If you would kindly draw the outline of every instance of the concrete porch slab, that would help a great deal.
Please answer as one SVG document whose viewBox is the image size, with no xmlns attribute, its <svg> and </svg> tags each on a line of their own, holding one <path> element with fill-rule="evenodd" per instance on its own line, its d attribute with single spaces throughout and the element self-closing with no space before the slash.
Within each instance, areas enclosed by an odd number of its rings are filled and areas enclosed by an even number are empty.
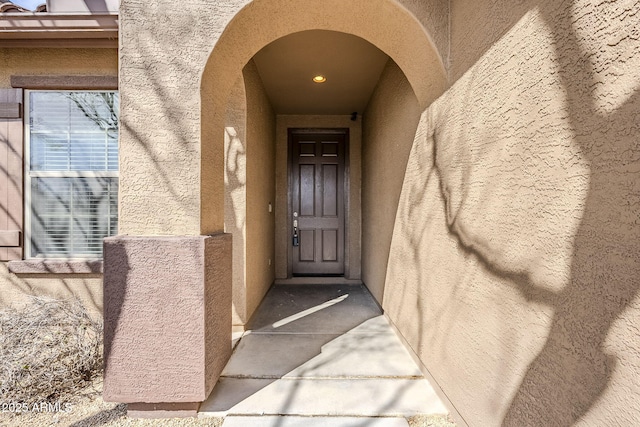
<svg viewBox="0 0 640 427">
<path fill-rule="evenodd" d="M 229 362 L 223 371 L 222 376 L 241 378 L 245 377 L 258 378 L 281 378 L 322 353 L 322 346 L 336 338 L 338 334 L 260 334 L 248 333 L 242 338 Z"/>
<path fill-rule="evenodd" d="M 342 285 L 279 285 L 271 288 L 251 322 L 248 328 L 254 332 L 342 334 L 354 328 L 367 320 L 382 314 L 380 308 L 364 286 Z"/>
<path fill-rule="evenodd" d="M 322 346 L 320 354 L 286 374 L 285 377 L 337 378 L 341 377 L 400 378 L 421 378 L 422 374 L 408 353 L 394 333 L 390 331 L 383 333 L 360 333 L 353 331 L 338 337 Z"/>
<path fill-rule="evenodd" d="M 249 334 L 244 336 L 222 374 L 227 377 L 277 378 L 285 377 L 324 378 L 353 377 L 422 377 L 421 373 L 395 334 L 390 330 L 383 332 L 359 332 L 357 328 L 343 335 L 313 334 Z"/>
<path fill-rule="evenodd" d="M 403 418 L 342 417 L 309 417 L 287 416 L 263 416 L 259 417 L 241 416 L 229 416 L 223 422 L 222 427 L 328 427 L 408 427 L 408 422 Z"/>
<path fill-rule="evenodd" d="M 251 379 L 221 378 L 209 399 L 201 405 L 199 416 L 254 415 L 352 416 L 353 417 L 405 417 L 422 414 L 448 414 L 447 410 L 429 383 L 424 379 L 390 379 L 386 378 L 348 379 Z"/>
<path fill-rule="evenodd" d="M 216 416 L 228 417 L 223 427 L 246 426 L 340 426 L 407 427 L 404 417 L 427 414 L 436 415 L 449 412 L 423 375 L 372 297 L 364 286 L 322 285 L 299 286 L 279 285 L 271 289 L 258 309 L 247 330 L 243 335 L 212 394 L 200 407 L 199 417 Z"/>
</svg>

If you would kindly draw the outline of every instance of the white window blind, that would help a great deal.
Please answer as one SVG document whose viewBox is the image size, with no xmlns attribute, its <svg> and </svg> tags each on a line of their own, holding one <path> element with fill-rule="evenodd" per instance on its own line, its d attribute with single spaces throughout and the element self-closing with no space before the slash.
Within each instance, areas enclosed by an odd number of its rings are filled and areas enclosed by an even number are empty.
<svg viewBox="0 0 640 427">
<path fill-rule="evenodd" d="M 29 192 L 27 211 L 30 215 L 29 257 L 102 257 L 102 238 L 117 233 L 118 155 L 118 96 L 116 92 L 90 92 L 30 91 L 29 96 L 29 130 L 28 183 L 27 188 Z"/>
</svg>

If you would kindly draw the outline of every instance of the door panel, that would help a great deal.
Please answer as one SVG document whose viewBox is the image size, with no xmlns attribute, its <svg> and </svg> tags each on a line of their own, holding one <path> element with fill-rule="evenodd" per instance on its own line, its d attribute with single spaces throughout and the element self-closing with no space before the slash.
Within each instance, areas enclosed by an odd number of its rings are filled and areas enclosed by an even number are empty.
<svg viewBox="0 0 640 427">
<path fill-rule="evenodd" d="M 338 171 L 337 165 L 329 164 L 330 165 L 324 164 L 322 167 L 322 175 L 323 181 L 321 197 L 322 197 L 322 213 L 323 217 L 334 216 L 338 216 L 338 198 L 339 194 L 338 183 Z"/>
<path fill-rule="evenodd" d="M 300 184 L 299 201 L 299 213 L 301 216 L 312 217 L 315 215 L 315 199 L 314 194 L 316 185 L 315 184 L 315 165 L 301 164 L 299 167 Z"/>
<path fill-rule="evenodd" d="M 299 231 L 300 241 L 298 262 L 315 262 L 315 229 L 307 230 L 303 229 Z"/>
<path fill-rule="evenodd" d="M 323 252 L 322 255 L 322 259 L 324 262 L 329 261 L 337 261 L 337 256 L 338 252 L 337 248 L 338 238 L 338 230 L 329 230 L 325 229 L 321 231 L 323 240 L 322 245 Z"/>
<path fill-rule="evenodd" d="M 293 245 L 292 270 L 293 275 L 344 275 L 345 217 L 345 165 L 346 133 L 336 132 L 301 133 L 291 132 L 290 136 L 291 160 L 290 170 L 291 178 L 291 198 L 292 214 L 297 213 L 296 217 L 290 217 L 290 228 L 293 234 L 294 220 L 297 220 L 298 246 Z"/>
</svg>

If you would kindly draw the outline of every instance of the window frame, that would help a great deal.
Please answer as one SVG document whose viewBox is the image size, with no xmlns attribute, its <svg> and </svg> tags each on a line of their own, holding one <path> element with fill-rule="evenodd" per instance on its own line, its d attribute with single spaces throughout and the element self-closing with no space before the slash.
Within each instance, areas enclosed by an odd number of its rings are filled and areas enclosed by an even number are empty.
<svg viewBox="0 0 640 427">
<path fill-rule="evenodd" d="M 31 100 L 30 94 L 34 92 L 48 92 L 63 93 L 86 92 L 103 93 L 110 92 L 119 94 L 119 89 L 24 89 L 24 150 L 23 154 L 24 158 L 24 245 L 23 260 L 54 260 L 63 262 L 77 260 L 85 261 L 90 260 L 102 260 L 103 256 L 88 256 L 77 255 L 66 257 L 49 255 L 37 256 L 31 256 L 32 240 L 32 178 L 115 178 L 119 179 L 119 166 L 117 171 L 31 171 Z M 118 160 L 120 155 L 119 134 L 120 123 L 118 117 Z M 110 215 L 107 221 L 111 221 Z"/>
</svg>

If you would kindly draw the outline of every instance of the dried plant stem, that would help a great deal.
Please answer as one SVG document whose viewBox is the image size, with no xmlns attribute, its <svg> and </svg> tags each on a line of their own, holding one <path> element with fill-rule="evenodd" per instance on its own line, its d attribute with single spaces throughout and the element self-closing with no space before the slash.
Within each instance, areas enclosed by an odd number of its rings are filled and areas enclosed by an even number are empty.
<svg viewBox="0 0 640 427">
<path fill-rule="evenodd" d="M 7 309 L 0 312 L 0 402 L 17 402 L 26 403 L 53 402 L 71 398 L 90 384 L 92 379 L 102 372 L 102 336 L 103 330 L 101 320 L 92 318 L 80 301 L 63 301 L 45 297 L 33 297 L 31 303 L 23 309 Z"/>
</svg>

